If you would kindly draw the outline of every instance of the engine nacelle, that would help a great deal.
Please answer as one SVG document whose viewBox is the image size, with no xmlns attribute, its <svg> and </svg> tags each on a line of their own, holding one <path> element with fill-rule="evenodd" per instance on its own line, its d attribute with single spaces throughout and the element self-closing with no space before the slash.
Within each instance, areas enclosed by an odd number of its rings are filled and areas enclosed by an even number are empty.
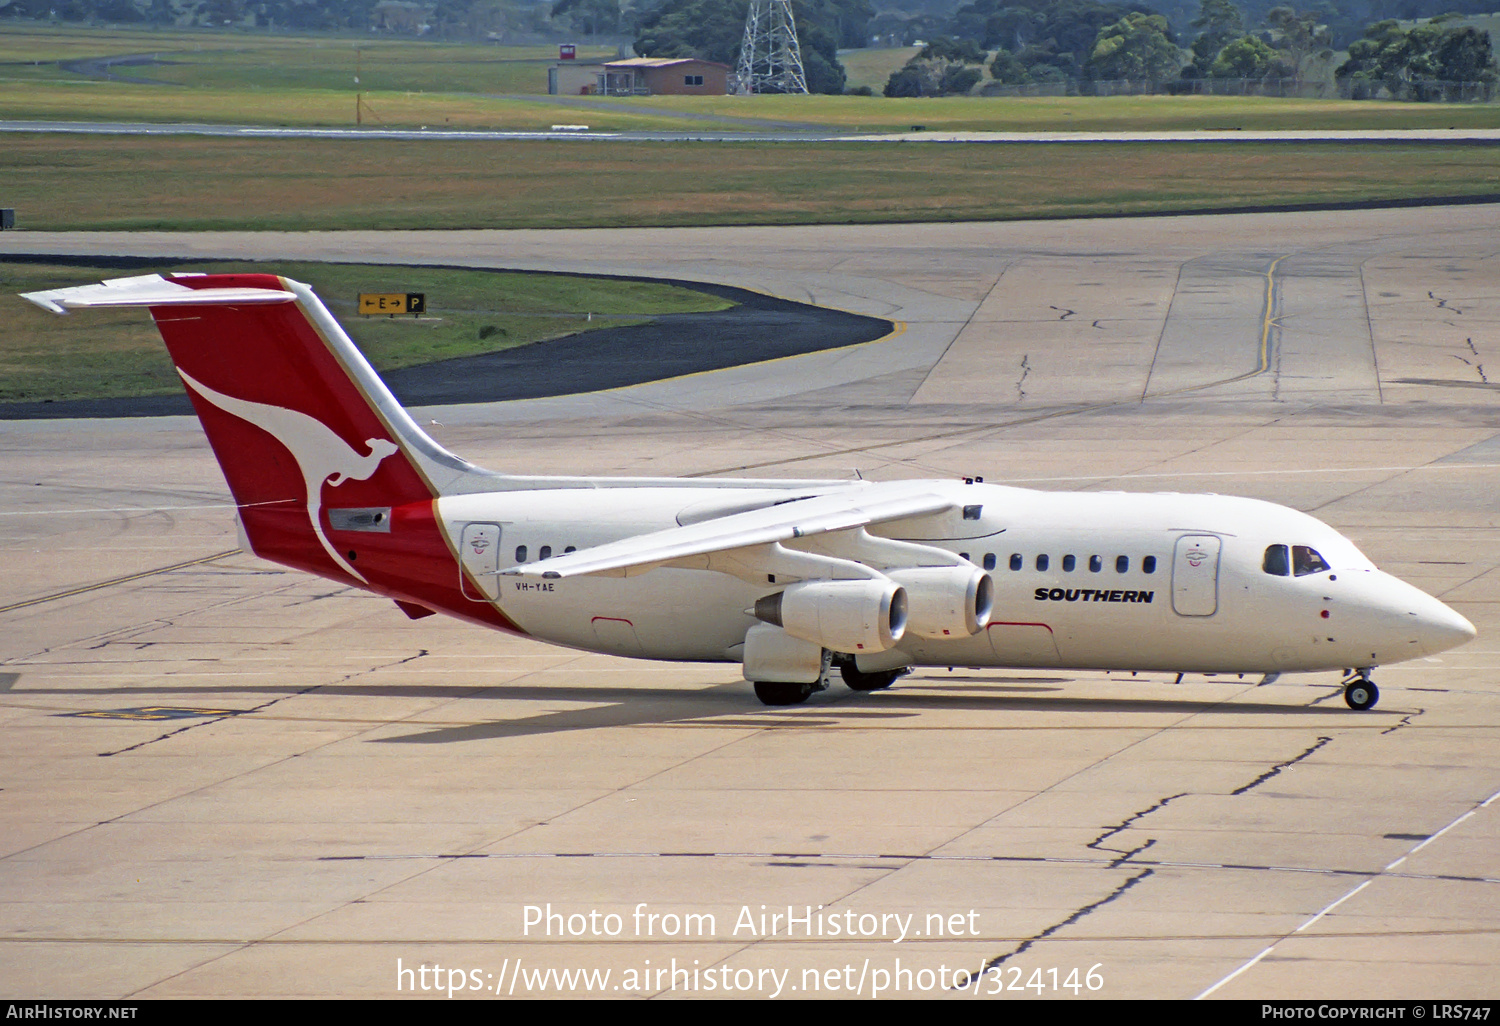
<svg viewBox="0 0 1500 1026">
<path fill-rule="evenodd" d="M 892 648 L 900 641 L 907 626 L 907 591 L 891 579 L 873 579 L 800 582 L 756 601 L 754 615 L 760 620 L 781 627 L 788 635 L 814 642 L 832 651 L 845 653 L 878 652 Z"/>
<path fill-rule="evenodd" d="M 908 632 L 924 638 L 939 639 L 972 636 L 987 627 L 993 608 L 994 584 L 988 573 L 971 566 L 915 567 L 888 571 L 888 576 L 907 590 L 909 607 Z"/>
</svg>

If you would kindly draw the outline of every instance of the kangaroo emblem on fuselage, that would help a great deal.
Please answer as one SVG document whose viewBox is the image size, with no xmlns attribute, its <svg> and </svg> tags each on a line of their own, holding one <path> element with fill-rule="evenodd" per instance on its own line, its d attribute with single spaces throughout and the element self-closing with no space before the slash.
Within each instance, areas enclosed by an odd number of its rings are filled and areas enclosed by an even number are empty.
<svg viewBox="0 0 1500 1026">
<path fill-rule="evenodd" d="M 348 480 L 368 480 L 386 457 L 398 451 L 398 446 L 386 438 L 365 439 L 370 454 L 361 455 L 327 426 L 313 417 L 297 411 L 227 396 L 198 382 L 179 368 L 178 372 L 189 387 L 215 406 L 271 434 L 292 454 L 302 472 L 306 488 L 306 506 L 312 528 L 326 552 L 343 570 L 362 582 L 369 583 L 333 546 L 321 528 L 322 486 L 336 487 Z"/>
</svg>

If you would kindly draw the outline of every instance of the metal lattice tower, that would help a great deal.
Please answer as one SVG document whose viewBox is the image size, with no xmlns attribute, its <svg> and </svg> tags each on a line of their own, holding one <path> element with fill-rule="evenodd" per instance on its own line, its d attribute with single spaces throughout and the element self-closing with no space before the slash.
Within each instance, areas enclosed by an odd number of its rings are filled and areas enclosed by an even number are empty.
<svg viewBox="0 0 1500 1026">
<path fill-rule="evenodd" d="M 751 0 L 737 69 L 735 93 L 740 94 L 769 93 L 808 93 L 797 34 L 789 0 Z"/>
</svg>

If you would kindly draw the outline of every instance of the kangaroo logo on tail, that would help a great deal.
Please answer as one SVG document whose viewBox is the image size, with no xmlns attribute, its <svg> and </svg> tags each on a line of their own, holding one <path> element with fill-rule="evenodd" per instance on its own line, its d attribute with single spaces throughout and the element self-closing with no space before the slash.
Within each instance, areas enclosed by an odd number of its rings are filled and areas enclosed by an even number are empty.
<svg viewBox="0 0 1500 1026">
<path fill-rule="evenodd" d="M 323 547 L 336 564 L 361 582 L 368 583 L 365 577 L 339 554 L 324 533 L 320 518 L 323 486 L 337 487 L 348 480 L 369 480 L 383 460 L 398 451 L 398 446 L 386 438 L 365 439 L 370 454 L 361 455 L 333 431 L 315 418 L 297 411 L 235 398 L 218 392 L 200 383 L 178 367 L 178 372 L 189 387 L 215 406 L 271 434 L 293 455 L 304 477 L 307 511 L 312 528 Z"/>
</svg>

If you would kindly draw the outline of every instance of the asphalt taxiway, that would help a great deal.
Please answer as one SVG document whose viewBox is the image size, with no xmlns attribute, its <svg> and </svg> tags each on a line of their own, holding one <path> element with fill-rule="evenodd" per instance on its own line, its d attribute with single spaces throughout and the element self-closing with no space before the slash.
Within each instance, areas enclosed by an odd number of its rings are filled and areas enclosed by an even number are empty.
<svg viewBox="0 0 1500 1026">
<path fill-rule="evenodd" d="M 1500 730 L 1497 487 L 1499 481 L 1500 205 L 1396 210 L 1005 224 L 309 235 L 3 234 L 4 252 L 402 261 L 627 274 L 716 282 L 892 320 L 898 331 L 861 345 L 593 394 L 421 409 L 418 418 L 444 444 L 480 464 L 520 473 L 911 477 L 972 475 L 1038 487 L 1223 492 L 1263 497 L 1312 512 L 1350 536 L 1381 566 L 1438 596 L 1476 624 L 1479 639 L 1442 657 L 1380 668 L 1381 705 L 1362 715 L 1344 708 L 1335 675 L 1288 676 L 1266 686 L 1231 677 L 924 670 L 877 695 L 835 688 L 789 710 L 759 707 L 735 667 L 642 663 L 555 649 L 433 617 L 412 623 L 388 603 L 237 555 L 226 490 L 196 424 L 187 418 L 0 424 L 0 722 L 0 993 L 13 997 L 569 995 L 648 996 L 958 996 L 963 974 L 1008 997 L 1487 998 L 1500 954 Z"/>
</svg>

